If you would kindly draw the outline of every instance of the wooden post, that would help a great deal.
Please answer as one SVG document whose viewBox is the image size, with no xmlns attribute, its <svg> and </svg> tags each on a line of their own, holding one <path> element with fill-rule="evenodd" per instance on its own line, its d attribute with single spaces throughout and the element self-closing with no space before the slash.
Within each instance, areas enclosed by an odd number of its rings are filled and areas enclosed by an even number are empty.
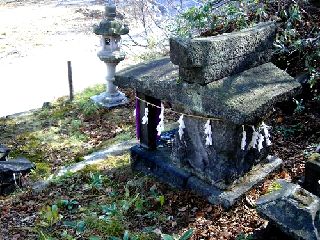
<svg viewBox="0 0 320 240">
<path fill-rule="evenodd" d="M 73 83 L 72 80 L 72 72 L 71 61 L 67 61 L 68 70 L 68 74 L 69 90 L 69 97 L 70 101 L 73 101 L 74 97 Z"/>
<path fill-rule="evenodd" d="M 155 150 L 157 146 L 156 147 L 157 137 L 157 126 L 160 120 L 159 119 L 160 109 L 154 106 L 148 105 L 143 101 L 139 100 L 140 108 L 139 107 L 140 112 L 139 117 L 137 124 L 140 124 L 140 128 L 136 128 L 140 131 L 138 134 L 140 137 L 140 145 L 145 148 L 151 150 Z M 161 101 L 152 97 L 139 92 L 136 93 L 136 94 L 138 98 L 139 98 L 146 101 L 159 107 L 161 106 Z M 141 123 L 142 119 L 145 114 L 145 109 L 147 106 L 149 111 L 148 114 L 148 124 L 143 124 Z"/>
</svg>

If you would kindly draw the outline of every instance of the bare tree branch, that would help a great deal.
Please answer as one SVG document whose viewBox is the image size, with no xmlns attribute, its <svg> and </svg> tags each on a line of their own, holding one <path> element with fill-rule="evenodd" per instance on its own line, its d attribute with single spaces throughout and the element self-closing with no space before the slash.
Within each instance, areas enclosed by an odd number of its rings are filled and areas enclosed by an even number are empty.
<svg viewBox="0 0 320 240">
<path fill-rule="evenodd" d="M 127 34 L 127 35 L 133 43 L 137 46 L 144 47 L 148 47 L 148 45 L 145 45 L 141 44 L 134 40 L 130 34 Z"/>
</svg>

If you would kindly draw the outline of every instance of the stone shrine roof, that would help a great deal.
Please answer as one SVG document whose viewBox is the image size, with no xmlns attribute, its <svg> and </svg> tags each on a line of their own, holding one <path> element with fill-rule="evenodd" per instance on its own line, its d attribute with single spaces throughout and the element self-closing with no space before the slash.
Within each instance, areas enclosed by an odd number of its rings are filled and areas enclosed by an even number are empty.
<svg viewBox="0 0 320 240">
<path fill-rule="evenodd" d="M 172 64 L 168 56 L 163 58 L 136 65 L 123 70 L 116 74 L 115 84 L 120 87 L 133 88 L 137 91 L 164 101 L 170 102 L 176 110 L 187 113 L 191 113 L 209 117 L 218 118 L 238 124 L 249 124 L 262 119 L 273 107 L 275 103 L 288 99 L 300 92 L 301 86 L 295 79 L 288 75 L 285 71 L 281 70 L 271 63 L 266 63 L 257 67 L 252 68 L 241 73 L 215 81 L 203 86 L 199 84 L 183 82 L 179 80 L 178 66 Z"/>
</svg>

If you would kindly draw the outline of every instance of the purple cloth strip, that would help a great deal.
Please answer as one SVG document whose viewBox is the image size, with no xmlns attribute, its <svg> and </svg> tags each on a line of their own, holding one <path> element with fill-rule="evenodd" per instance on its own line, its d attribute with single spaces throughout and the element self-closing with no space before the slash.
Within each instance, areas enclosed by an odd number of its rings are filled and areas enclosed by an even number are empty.
<svg viewBox="0 0 320 240">
<path fill-rule="evenodd" d="M 135 102 L 136 106 L 136 136 L 139 141 L 140 138 L 140 131 L 141 127 L 140 112 L 140 103 L 139 99 L 136 98 L 136 104 Z"/>
<path fill-rule="evenodd" d="M 157 120 L 156 119 L 157 125 L 158 125 L 160 121 L 160 117 L 159 119 L 161 111 L 161 109 L 160 108 L 156 108 L 156 112 Z M 160 139 L 160 135 L 159 137 L 157 133 L 156 138 L 158 140 Z"/>
</svg>

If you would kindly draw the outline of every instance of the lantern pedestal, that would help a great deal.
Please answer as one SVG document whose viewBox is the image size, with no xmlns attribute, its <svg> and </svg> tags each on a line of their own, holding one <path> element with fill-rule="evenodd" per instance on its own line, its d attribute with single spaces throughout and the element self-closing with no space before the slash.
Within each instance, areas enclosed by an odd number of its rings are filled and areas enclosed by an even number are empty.
<svg viewBox="0 0 320 240">
<path fill-rule="evenodd" d="M 100 105 L 107 108 L 117 107 L 115 106 L 123 105 L 128 103 L 128 100 L 124 93 L 120 92 L 122 91 L 117 91 L 116 93 L 112 93 L 104 92 L 98 95 L 92 96 L 91 99 L 92 100 L 99 105 Z"/>
<path fill-rule="evenodd" d="M 117 86 L 115 84 L 114 86 L 116 68 L 117 64 L 124 59 L 125 55 L 121 51 L 111 52 L 103 50 L 98 53 L 98 58 L 99 56 L 100 60 L 105 62 L 107 68 L 106 81 L 106 91 L 98 95 L 92 96 L 91 99 L 92 100 L 97 104 L 104 107 L 109 108 L 115 107 L 120 105 L 127 104 L 128 100 L 124 93 L 118 90 Z"/>
</svg>

